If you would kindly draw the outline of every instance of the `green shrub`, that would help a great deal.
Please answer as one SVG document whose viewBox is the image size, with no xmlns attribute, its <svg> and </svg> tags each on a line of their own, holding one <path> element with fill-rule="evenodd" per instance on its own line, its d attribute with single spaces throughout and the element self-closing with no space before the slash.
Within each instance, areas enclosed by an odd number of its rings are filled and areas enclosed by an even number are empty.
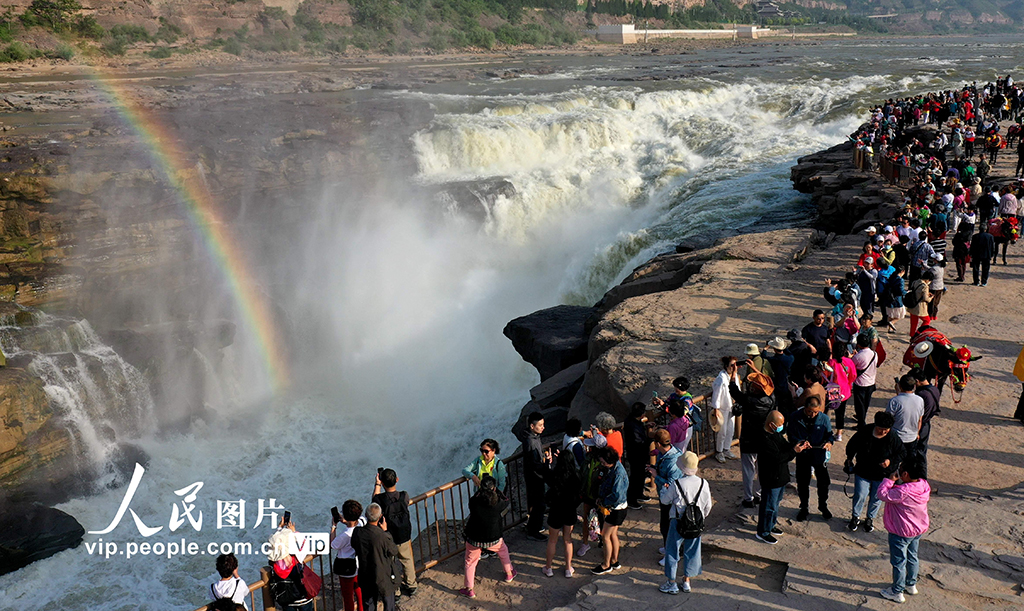
<svg viewBox="0 0 1024 611">
<path fill-rule="evenodd" d="M 155 40 L 165 42 L 169 44 L 176 42 L 184 33 L 181 28 L 168 22 L 165 18 L 161 17 L 160 20 L 160 25 L 153 37 Z"/>
<path fill-rule="evenodd" d="M 240 56 L 243 51 L 243 43 L 236 37 L 231 37 L 225 41 L 222 47 L 223 51 L 232 54 Z"/>
<path fill-rule="evenodd" d="M 13 42 L 5 48 L 0 49 L 0 63 L 8 63 L 24 61 L 33 57 L 33 53 L 20 42 Z"/>
<path fill-rule="evenodd" d="M 60 43 L 57 47 L 51 54 L 52 57 L 62 59 L 67 61 L 73 58 L 75 54 L 75 51 L 73 47 L 64 43 Z"/>
<path fill-rule="evenodd" d="M 497 41 L 507 45 L 518 45 L 522 44 L 522 35 L 520 29 L 514 25 L 504 24 L 495 29 L 495 34 Z"/>
<path fill-rule="evenodd" d="M 120 56 L 125 54 L 128 46 L 128 43 L 126 39 L 121 37 L 114 37 L 108 39 L 101 47 L 101 49 L 105 54 L 113 56 Z"/>
<path fill-rule="evenodd" d="M 466 35 L 468 45 L 481 48 L 489 49 L 493 48 L 495 41 L 495 34 L 491 31 L 477 25 L 467 30 Z"/>
<path fill-rule="evenodd" d="M 0 14 L 0 42 L 10 42 L 13 37 L 13 32 L 16 21 L 13 8 L 8 8 L 1 13 Z"/>
<path fill-rule="evenodd" d="M 32 25 L 43 25 L 55 32 L 60 32 L 69 30 L 73 24 L 72 17 L 82 9 L 82 5 L 76 0 L 34 0 L 23 14 L 31 17 Z"/>
<path fill-rule="evenodd" d="M 347 38 L 343 37 L 338 39 L 328 41 L 324 48 L 329 52 L 343 54 L 347 52 L 347 47 L 349 42 Z"/>
<path fill-rule="evenodd" d="M 453 29 L 448 31 L 448 37 L 452 45 L 453 46 L 459 48 L 469 46 L 469 39 L 466 33 L 460 29 Z"/>
<path fill-rule="evenodd" d="M 142 26 L 127 24 L 119 24 L 110 28 L 109 35 L 113 38 L 119 38 L 124 40 L 126 44 L 141 42 L 150 42 L 152 39 L 147 30 Z"/>
<path fill-rule="evenodd" d="M 427 46 L 435 51 L 442 52 L 448 49 L 450 45 L 450 41 L 448 36 L 444 31 L 439 28 L 435 28 L 431 33 L 428 41 Z"/>
<path fill-rule="evenodd" d="M 90 16 L 80 15 L 76 20 L 73 26 L 73 31 L 81 37 L 97 40 L 102 39 L 106 33 L 103 27 L 98 23 L 94 17 Z"/>
<path fill-rule="evenodd" d="M 147 55 L 153 58 L 160 59 L 165 59 L 171 57 L 172 53 L 170 47 L 164 46 L 158 46 L 153 49 L 147 52 Z"/>
<path fill-rule="evenodd" d="M 278 52 L 297 51 L 299 48 L 299 43 L 298 36 L 293 32 L 280 30 L 261 36 L 252 38 L 249 43 L 255 50 L 265 52 Z"/>
</svg>

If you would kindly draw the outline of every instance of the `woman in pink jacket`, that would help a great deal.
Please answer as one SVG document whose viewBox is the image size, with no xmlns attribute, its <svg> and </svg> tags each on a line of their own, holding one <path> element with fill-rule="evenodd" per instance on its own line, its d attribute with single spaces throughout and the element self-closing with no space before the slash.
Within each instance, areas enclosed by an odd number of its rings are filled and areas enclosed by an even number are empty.
<svg viewBox="0 0 1024 611">
<path fill-rule="evenodd" d="M 845 426 L 845 417 L 846 405 L 852 394 L 852 385 L 857 376 L 856 366 L 847 355 L 847 344 L 834 343 L 832 358 L 825 363 L 825 376 L 827 384 L 836 384 L 839 388 L 840 402 L 831 406 L 835 412 L 835 420 L 836 442 L 842 441 L 842 432 Z"/>
<path fill-rule="evenodd" d="M 921 536 L 930 528 L 927 507 L 930 496 L 930 485 L 924 477 L 924 466 L 917 457 L 906 459 L 900 466 L 898 479 L 884 479 L 878 488 L 877 497 L 885 502 L 883 521 L 885 528 L 889 533 L 890 562 L 893 566 L 891 587 L 881 590 L 881 597 L 901 603 L 905 600 L 904 593 L 914 595 L 918 593 L 916 586 L 919 570 L 918 549 Z"/>
</svg>

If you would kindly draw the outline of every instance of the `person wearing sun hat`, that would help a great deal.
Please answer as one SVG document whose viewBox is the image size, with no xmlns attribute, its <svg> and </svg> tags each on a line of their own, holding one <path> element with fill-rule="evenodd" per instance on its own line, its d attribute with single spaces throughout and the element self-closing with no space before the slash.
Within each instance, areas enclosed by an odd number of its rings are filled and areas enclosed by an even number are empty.
<svg viewBox="0 0 1024 611">
<path fill-rule="evenodd" d="M 754 343 L 747 343 L 745 350 L 745 354 L 748 361 L 752 362 L 755 369 L 760 372 L 770 377 L 774 377 L 774 372 L 771 366 L 762 355 L 760 347 Z M 744 379 L 754 370 L 748 365 L 744 375 Z"/>
<path fill-rule="evenodd" d="M 699 534 L 693 538 L 685 538 L 679 532 L 678 525 L 690 504 L 695 504 L 703 519 L 709 515 L 713 503 L 709 483 L 697 475 L 699 459 L 695 453 L 687 451 L 680 460 L 682 473 L 682 477 L 674 481 L 661 495 L 662 502 L 670 505 L 670 523 L 666 545 L 665 574 L 668 580 L 658 589 L 663 593 L 676 594 L 681 590 L 676 582 L 679 565 L 681 560 L 684 579 L 681 588 L 683 592 L 691 592 L 690 578 L 701 574 L 701 539 Z"/>
<path fill-rule="evenodd" d="M 789 377 L 795 360 L 794 357 L 784 352 L 789 342 L 777 336 L 767 342 L 768 347 L 763 356 L 773 373 L 772 378 L 776 390 L 775 397 L 780 410 L 791 410 L 793 403 L 793 399 L 789 387 Z"/>
</svg>

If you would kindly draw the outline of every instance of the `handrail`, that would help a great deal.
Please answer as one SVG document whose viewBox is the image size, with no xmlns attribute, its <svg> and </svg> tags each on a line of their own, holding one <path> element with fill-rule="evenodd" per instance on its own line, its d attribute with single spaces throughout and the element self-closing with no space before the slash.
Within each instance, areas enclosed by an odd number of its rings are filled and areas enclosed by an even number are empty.
<svg viewBox="0 0 1024 611">
<path fill-rule="evenodd" d="M 409 502 L 411 518 L 415 519 L 416 535 L 412 540 L 414 563 L 418 574 L 464 551 L 462 529 L 468 517 L 468 500 L 472 496 L 471 479 L 461 476 L 411 498 Z M 507 478 L 506 491 L 511 507 L 503 517 L 503 532 L 525 521 L 527 517 L 524 470 L 523 466 L 524 454 L 521 448 L 502 461 L 506 466 Z M 690 441 L 690 448 L 702 460 L 714 454 L 714 445 L 706 452 L 706 437 L 710 434 L 713 443 L 715 433 L 711 430 L 707 407 L 710 397 L 706 395 L 697 395 L 692 402 L 702 404 L 704 409 L 704 425 L 701 430 L 695 430 Z M 331 558 L 329 554 L 326 570 L 323 565 L 323 556 L 318 556 L 323 587 L 321 592 L 314 600 L 314 609 L 327 609 L 327 592 L 330 591 L 331 607 L 335 609 L 336 586 L 331 567 Z M 262 567 L 259 581 L 249 584 L 250 611 L 256 611 L 255 590 L 263 590 L 263 609 L 272 609 L 273 601 L 266 589 L 268 582 L 268 567 Z M 543 445 L 546 449 L 561 443 L 556 440 Z M 200 607 L 194 611 L 210 611 L 208 604 Z M 614 429 L 621 429 L 624 425 L 618 423 Z"/>
</svg>

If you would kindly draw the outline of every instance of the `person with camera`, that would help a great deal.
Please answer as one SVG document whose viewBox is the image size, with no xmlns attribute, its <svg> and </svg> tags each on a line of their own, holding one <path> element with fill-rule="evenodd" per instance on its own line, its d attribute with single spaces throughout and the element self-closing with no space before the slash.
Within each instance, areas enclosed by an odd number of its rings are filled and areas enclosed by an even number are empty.
<svg viewBox="0 0 1024 611">
<path fill-rule="evenodd" d="M 382 507 L 376 503 L 370 503 L 365 512 L 366 524 L 355 529 L 351 536 L 351 544 L 356 553 L 358 566 L 358 579 L 365 611 L 376 611 L 378 607 L 377 602 L 383 602 L 384 611 L 396 611 L 396 599 L 395 594 L 399 586 L 399 579 L 394 568 L 394 560 L 397 556 L 398 549 L 388 528 L 387 521 L 384 517 Z"/>
<path fill-rule="evenodd" d="M 659 589 L 662 593 L 677 594 L 680 589 L 676 582 L 681 550 L 684 579 L 682 586 L 682 592 L 691 592 L 690 578 L 701 574 L 701 542 L 700 533 L 703 529 L 704 518 L 709 514 L 713 504 L 709 485 L 707 481 L 697 475 L 699 459 L 695 453 L 687 451 L 683 456 L 682 477 L 676 480 L 663 492 L 662 497 L 671 508 L 669 534 L 666 546 L 667 550 L 665 568 L 666 582 Z M 691 504 L 699 515 L 689 511 Z"/>
<path fill-rule="evenodd" d="M 862 525 L 866 533 L 874 530 L 873 521 L 877 516 L 881 508 L 882 502 L 877 493 L 881 481 L 895 472 L 905 456 L 903 444 L 893 429 L 894 419 L 892 415 L 882 410 L 875 414 L 873 425 L 865 425 L 851 438 L 846 447 L 845 474 L 854 474 L 854 491 L 852 507 L 852 516 L 848 525 L 849 531 L 857 531 Z M 865 520 L 861 522 L 860 517 L 867 503 L 867 512 Z"/>
<path fill-rule="evenodd" d="M 481 486 L 469 501 L 469 517 L 466 523 L 464 535 L 465 539 L 465 576 L 464 587 L 458 592 L 463 596 L 475 599 L 475 571 L 483 550 L 493 551 L 498 556 L 505 571 L 505 583 L 510 582 L 518 575 L 511 562 L 508 549 L 502 537 L 502 514 L 509 505 L 510 501 L 498 495 L 496 479 L 486 474 L 481 480 Z"/>
<path fill-rule="evenodd" d="M 412 527 L 409 509 L 409 494 L 404 491 L 397 491 L 398 476 L 393 469 L 378 469 L 372 501 L 380 506 L 388 525 L 388 529 L 398 549 L 398 556 L 403 568 L 402 590 L 405 595 L 411 596 L 415 594 L 417 586 L 411 539 Z"/>
<path fill-rule="evenodd" d="M 336 517 L 332 526 L 330 536 L 330 544 L 336 553 L 333 568 L 334 574 L 338 576 L 341 587 L 344 611 L 362 611 L 362 595 L 358 583 L 358 563 L 355 550 L 351 543 L 351 537 L 355 529 L 365 525 L 366 521 L 362 514 L 363 510 L 362 506 L 358 501 L 349 499 L 343 503 L 341 512 Z"/>
<path fill-rule="evenodd" d="M 810 443 L 805 440 L 792 446 L 783 435 L 785 418 L 780 412 L 773 410 L 767 414 L 760 429 L 760 447 L 758 451 L 758 476 L 762 494 L 759 510 L 756 539 L 773 546 L 778 542 L 775 536 L 783 534 L 782 530 L 777 527 L 777 515 L 785 486 L 790 480 L 788 463 L 802 452 L 810 448 Z"/>
<path fill-rule="evenodd" d="M 789 442 L 795 446 L 808 442 L 808 450 L 799 454 L 796 458 L 796 475 L 800 507 L 796 517 L 796 521 L 805 521 L 809 514 L 809 487 L 812 471 L 817 481 L 818 508 L 823 519 L 828 520 L 833 516 L 827 507 L 829 488 L 831 482 L 827 467 L 831 449 L 835 439 L 829 416 L 823 412 L 822 405 L 818 397 L 811 397 L 802 409 L 793 413 L 789 418 L 788 429 Z"/>
<path fill-rule="evenodd" d="M 267 560 L 272 564 L 267 585 L 272 597 L 280 608 L 290 611 L 313 611 L 314 605 L 313 596 L 310 596 L 302 580 L 304 573 L 304 562 L 311 560 L 312 556 L 301 559 L 290 553 L 290 550 L 295 548 L 298 533 L 295 524 L 291 519 L 291 511 L 285 511 L 280 521 L 278 530 L 272 535 L 269 542 L 270 549 Z"/>
<path fill-rule="evenodd" d="M 572 532 L 578 518 L 577 511 L 581 501 L 582 481 L 580 463 L 571 449 L 560 450 L 552 451 L 552 466 L 547 475 L 548 493 L 548 515 L 547 519 L 548 535 L 545 566 L 542 571 L 547 577 L 553 577 L 552 565 L 557 548 L 559 535 L 563 539 L 566 562 L 565 577 L 570 579 L 574 573 L 572 562 L 573 553 Z"/>
</svg>

